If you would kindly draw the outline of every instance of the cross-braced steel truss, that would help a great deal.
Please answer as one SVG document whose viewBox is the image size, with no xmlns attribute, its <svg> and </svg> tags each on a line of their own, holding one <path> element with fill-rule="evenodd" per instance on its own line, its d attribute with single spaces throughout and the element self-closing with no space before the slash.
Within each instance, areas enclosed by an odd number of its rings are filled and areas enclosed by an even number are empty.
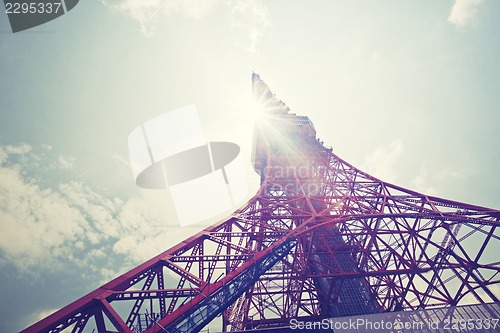
<svg viewBox="0 0 500 333">
<path fill-rule="evenodd" d="M 117 278 L 23 331 L 26 332 L 80 332 L 96 330 L 100 332 L 197 332 L 218 316 L 222 316 L 222 329 L 229 331 L 288 326 L 292 318 L 313 319 L 396 311 L 425 309 L 472 303 L 479 304 L 499 301 L 500 265 L 497 252 L 500 247 L 500 211 L 429 196 L 379 180 L 347 163 L 316 139 L 314 129 L 308 118 L 291 114 L 286 106 L 273 95 L 259 76 L 253 75 L 254 95 L 264 110 L 262 119 L 256 127 L 254 165 L 261 176 L 261 188 L 252 199 L 228 219 L 206 229 Z"/>
</svg>

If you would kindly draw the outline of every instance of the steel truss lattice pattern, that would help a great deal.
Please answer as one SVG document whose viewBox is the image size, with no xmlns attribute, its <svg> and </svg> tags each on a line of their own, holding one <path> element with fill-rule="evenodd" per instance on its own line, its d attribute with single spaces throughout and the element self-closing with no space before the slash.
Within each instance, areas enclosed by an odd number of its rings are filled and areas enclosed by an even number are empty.
<svg viewBox="0 0 500 333">
<path fill-rule="evenodd" d="M 261 188 L 252 199 L 227 219 L 206 229 L 153 258 L 28 328 L 23 332 L 80 332 L 96 330 L 100 332 L 197 332 L 217 316 L 222 316 L 222 329 L 226 331 L 288 326 L 292 317 L 306 320 L 397 311 L 429 309 L 470 303 L 479 304 L 499 302 L 500 264 L 497 252 L 500 247 L 500 211 L 426 195 L 382 181 L 360 170 L 343 160 L 316 138 L 314 127 L 307 117 L 293 115 L 286 106 L 272 94 L 266 84 L 254 73 L 253 80 L 254 97 L 264 111 L 255 133 L 254 167 L 261 177 Z"/>
</svg>

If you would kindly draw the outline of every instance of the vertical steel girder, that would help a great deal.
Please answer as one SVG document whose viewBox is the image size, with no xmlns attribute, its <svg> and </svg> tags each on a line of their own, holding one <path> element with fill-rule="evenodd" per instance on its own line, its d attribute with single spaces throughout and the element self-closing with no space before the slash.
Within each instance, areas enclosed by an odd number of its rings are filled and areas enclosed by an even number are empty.
<svg viewBox="0 0 500 333">
<path fill-rule="evenodd" d="M 254 153 L 254 166 L 261 176 L 261 187 L 256 195 L 228 219 L 206 229 L 122 275 L 28 328 L 22 332 L 96 331 L 101 332 L 197 332 L 218 315 L 222 315 L 222 330 L 247 330 L 255 328 L 287 326 L 292 318 L 321 318 L 391 311 L 412 310 L 472 303 L 499 302 L 500 264 L 496 251 L 500 248 L 500 211 L 426 195 L 379 180 L 347 163 L 316 139 L 314 131 L 305 118 L 291 114 L 286 106 L 273 95 L 263 81 L 253 76 L 255 99 L 266 109 L 263 118 L 256 128 L 256 145 Z"/>
</svg>

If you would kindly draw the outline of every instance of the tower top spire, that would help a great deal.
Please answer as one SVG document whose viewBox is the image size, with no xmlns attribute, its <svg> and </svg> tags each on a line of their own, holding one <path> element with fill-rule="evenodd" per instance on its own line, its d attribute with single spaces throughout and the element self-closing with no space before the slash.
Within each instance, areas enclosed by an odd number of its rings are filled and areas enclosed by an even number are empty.
<svg viewBox="0 0 500 333">
<path fill-rule="evenodd" d="M 260 77 L 260 75 L 253 72 L 252 75 L 252 90 L 254 99 L 261 111 L 269 113 L 276 113 L 287 114 L 290 110 L 288 106 L 282 101 L 277 98 L 272 92 L 269 87 Z"/>
</svg>

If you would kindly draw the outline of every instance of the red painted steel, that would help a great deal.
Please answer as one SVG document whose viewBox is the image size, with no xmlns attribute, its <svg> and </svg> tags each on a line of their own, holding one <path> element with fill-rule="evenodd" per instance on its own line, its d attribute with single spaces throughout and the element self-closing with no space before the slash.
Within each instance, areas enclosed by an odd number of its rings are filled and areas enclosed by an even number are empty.
<svg viewBox="0 0 500 333">
<path fill-rule="evenodd" d="M 500 247 L 500 211 L 426 195 L 379 180 L 347 163 L 316 139 L 314 128 L 308 118 L 291 114 L 288 108 L 272 94 L 264 82 L 255 74 L 253 80 L 254 95 L 263 110 L 262 119 L 256 126 L 254 160 L 254 166 L 261 176 L 261 188 L 252 199 L 228 219 L 206 229 L 117 278 L 23 331 L 28 332 L 90 331 L 159 332 L 184 313 L 188 313 L 201 300 L 224 286 L 241 271 L 250 266 L 253 260 L 264 257 L 277 244 L 293 236 L 299 243 L 291 252 L 260 277 L 258 281 L 222 313 L 223 330 L 233 330 L 285 326 L 294 318 L 310 319 L 390 311 L 411 310 L 472 303 L 499 302 L 498 287 L 500 280 L 500 263 L 496 252 Z"/>
</svg>

